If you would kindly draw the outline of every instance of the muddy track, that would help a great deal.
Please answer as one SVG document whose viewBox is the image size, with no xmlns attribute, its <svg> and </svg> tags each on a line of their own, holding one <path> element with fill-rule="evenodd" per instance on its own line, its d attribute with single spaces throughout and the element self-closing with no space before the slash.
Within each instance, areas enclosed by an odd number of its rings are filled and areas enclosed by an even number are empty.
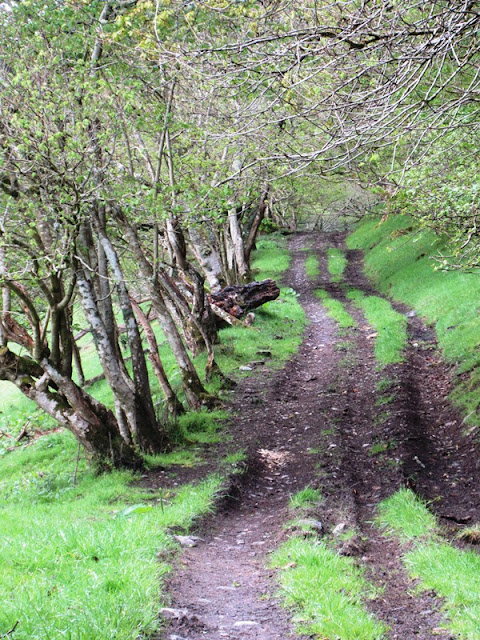
<svg viewBox="0 0 480 640">
<path fill-rule="evenodd" d="M 398 545 L 382 537 L 372 522 L 378 502 L 406 484 L 427 498 L 435 500 L 435 507 L 448 523 L 479 521 L 480 487 L 475 475 L 477 455 L 475 444 L 461 435 L 461 421 L 448 404 L 449 375 L 436 353 L 432 332 L 416 318 L 409 318 L 409 346 L 405 363 L 377 371 L 373 353 L 372 331 L 359 311 L 345 299 L 345 288 L 331 283 L 326 270 L 325 252 L 327 246 L 342 246 L 342 234 L 318 235 L 300 234 L 291 239 L 292 265 L 284 281 L 297 290 L 310 322 L 298 354 L 278 373 L 263 372 L 240 383 L 235 395 L 231 435 L 238 448 L 251 450 L 250 468 L 237 497 L 209 523 L 198 546 L 185 551 L 169 586 L 173 613 L 164 637 L 172 640 L 239 639 L 283 640 L 296 637 L 287 615 L 274 598 L 275 579 L 268 567 L 268 555 L 287 535 L 283 526 L 290 516 L 287 506 L 290 496 L 307 485 L 321 488 L 326 499 L 316 515 L 329 533 L 340 522 L 357 533 L 338 547 L 342 553 L 354 556 L 373 582 L 385 588 L 381 598 L 369 604 L 371 610 L 391 627 L 390 639 L 446 640 L 452 636 L 441 630 L 440 602 L 431 594 L 411 596 L 412 585 L 402 568 Z M 335 323 L 326 316 L 320 301 L 313 294 L 315 287 L 327 288 L 331 295 L 344 302 L 358 323 L 358 328 L 340 336 Z M 348 252 L 349 263 L 344 283 L 374 294 L 362 274 L 359 253 Z M 304 273 L 305 246 L 318 255 L 322 271 L 317 281 L 308 281 Z M 388 407 L 378 405 L 377 383 L 381 377 L 392 379 Z"/>
</svg>

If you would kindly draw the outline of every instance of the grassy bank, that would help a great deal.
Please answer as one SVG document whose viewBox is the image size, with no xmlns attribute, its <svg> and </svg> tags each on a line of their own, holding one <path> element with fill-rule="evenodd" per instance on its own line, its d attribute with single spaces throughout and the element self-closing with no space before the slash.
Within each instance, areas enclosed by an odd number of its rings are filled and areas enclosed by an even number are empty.
<svg viewBox="0 0 480 640">
<path fill-rule="evenodd" d="M 480 313 L 480 278 L 478 274 L 444 270 L 435 268 L 438 264 L 433 257 L 440 255 L 448 255 L 448 246 L 445 240 L 426 230 L 418 229 L 409 217 L 401 216 L 390 216 L 386 219 L 372 218 L 362 221 L 347 239 L 348 248 L 364 250 L 365 254 L 365 271 L 380 291 L 414 308 L 426 321 L 434 326 L 445 360 L 456 366 L 457 379 L 451 400 L 464 412 L 466 424 L 480 427 Z"/>
<path fill-rule="evenodd" d="M 403 489 L 380 504 L 378 522 L 388 536 L 394 536 L 404 543 L 408 543 L 403 559 L 405 565 L 410 575 L 417 580 L 417 589 L 425 591 L 433 590 L 443 599 L 445 616 L 444 626 L 462 640 L 478 640 L 480 628 L 480 606 L 478 595 L 480 588 L 480 558 L 477 552 L 460 550 L 442 540 L 439 534 L 440 529 L 436 520 L 426 507 L 410 490 Z"/>
</svg>

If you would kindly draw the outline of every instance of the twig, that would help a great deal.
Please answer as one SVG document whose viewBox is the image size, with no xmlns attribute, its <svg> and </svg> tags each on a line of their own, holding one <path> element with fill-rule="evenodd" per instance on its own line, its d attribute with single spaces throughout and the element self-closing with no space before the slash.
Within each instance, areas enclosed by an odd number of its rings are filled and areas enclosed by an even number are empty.
<svg viewBox="0 0 480 640">
<path fill-rule="evenodd" d="M 81 448 L 81 444 L 79 443 L 78 442 L 78 447 L 76 461 L 75 469 L 73 479 L 73 485 L 75 488 L 77 481 L 77 475 L 79 463 L 80 453 Z"/>
<path fill-rule="evenodd" d="M 16 442 L 18 442 L 22 440 L 22 439 L 28 437 L 28 433 L 27 429 L 30 425 L 31 420 L 28 420 L 24 425 L 21 431 L 18 436 L 17 435 Z"/>
<path fill-rule="evenodd" d="M 16 621 L 12 628 L 4 634 L 0 636 L 0 638 L 8 638 L 16 629 L 19 624 L 19 621 Z"/>
</svg>

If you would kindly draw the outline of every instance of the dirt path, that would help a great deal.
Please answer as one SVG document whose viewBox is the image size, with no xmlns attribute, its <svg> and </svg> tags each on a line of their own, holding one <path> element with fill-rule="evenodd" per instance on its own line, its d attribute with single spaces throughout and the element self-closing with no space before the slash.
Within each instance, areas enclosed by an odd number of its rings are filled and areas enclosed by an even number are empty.
<svg viewBox="0 0 480 640">
<path fill-rule="evenodd" d="M 213 519 L 198 546 L 186 551 L 170 585 L 172 616 L 165 638 L 172 640 L 229 639 L 283 640 L 295 636 L 287 615 L 272 595 L 276 585 L 268 566 L 268 554 L 285 536 L 284 525 L 289 517 L 287 506 L 290 496 L 307 485 L 319 487 L 327 499 L 317 515 L 327 532 L 341 522 L 358 533 L 342 545 L 341 552 L 356 557 L 366 568 L 370 579 L 385 588 L 382 597 L 370 604 L 372 611 L 391 626 L 390 639 L 446 640 L 452 636 L 440 630 L 439 603 L 432 594 L 411 596 L 412 585 L 403 571 L 397 544 L 385 540 L 371 524 L 378 502 L 405 484 L 418 490 L 424 497 L 437 500 L 439 514 L 447 517 L 449 523 L 479 520 L 480 490 L 475 475 L 475 446 L 460 436 L 460 421 L 445 401 L 449 378 L 434 349 L 433 336 L 416 318 L 409 319 L 410 343 L 405 364 L 392 366 L 381 372 L 376 370 L 370 328 L 357 310 L 347 303 L 359 326 L 340 338 L 335 323 L 326 316 L 320 301 L 313 294 L 315 287 L 326 287 L 333 296 L 345 302 L 343 287 L 330 284 L 324 259 L 326 247 L 341 244 L 341 235 L 317 236 L 302 234 L 291 239 L 292 265 L 285 280 L 297 291 L 310 321 L 300 350 L 281 372 L 242 381 L 233 408 L 239 412 L 231 433 L 238 447 L 251 450 L 250 468 L 237 500 Z M 350 252 L 346 282 L 369 293 L 369 286 L 362 277 L 358 253 Z M 377 406 L 377 383 L 381 376 L 392 378 L 395 398 L 388 408 Z M 305 246 L 318 254 L 322 269 L 317 282 L 309 282 L 304 273 Z M 372 454 L 379 447 L 386 450 Z"/>
</svg>

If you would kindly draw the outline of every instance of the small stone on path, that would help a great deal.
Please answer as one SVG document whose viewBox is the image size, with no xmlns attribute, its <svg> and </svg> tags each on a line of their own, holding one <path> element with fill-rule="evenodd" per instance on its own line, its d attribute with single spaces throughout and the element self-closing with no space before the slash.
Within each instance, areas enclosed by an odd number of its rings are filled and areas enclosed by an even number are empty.
<svg viewBox="0 0 480 640">
<path fill-rule="evenodd" d="M 194 547 L 198 545 L 198 542 L 203 541 L 203 539 L 199 537 L 195 536 L 190 536 L 174 535 L 173 538 L 183 546 L 188 547 Z"/>
<path fill-rule="evenodd" d="M 180 619 L 186 617 L 188 617 L 189 613 L 188 609 L 180 608 L 178 609 L 165 607 L 160 609 L 160 614 L 164 617 L 168 619 Z"/>
</svg>

